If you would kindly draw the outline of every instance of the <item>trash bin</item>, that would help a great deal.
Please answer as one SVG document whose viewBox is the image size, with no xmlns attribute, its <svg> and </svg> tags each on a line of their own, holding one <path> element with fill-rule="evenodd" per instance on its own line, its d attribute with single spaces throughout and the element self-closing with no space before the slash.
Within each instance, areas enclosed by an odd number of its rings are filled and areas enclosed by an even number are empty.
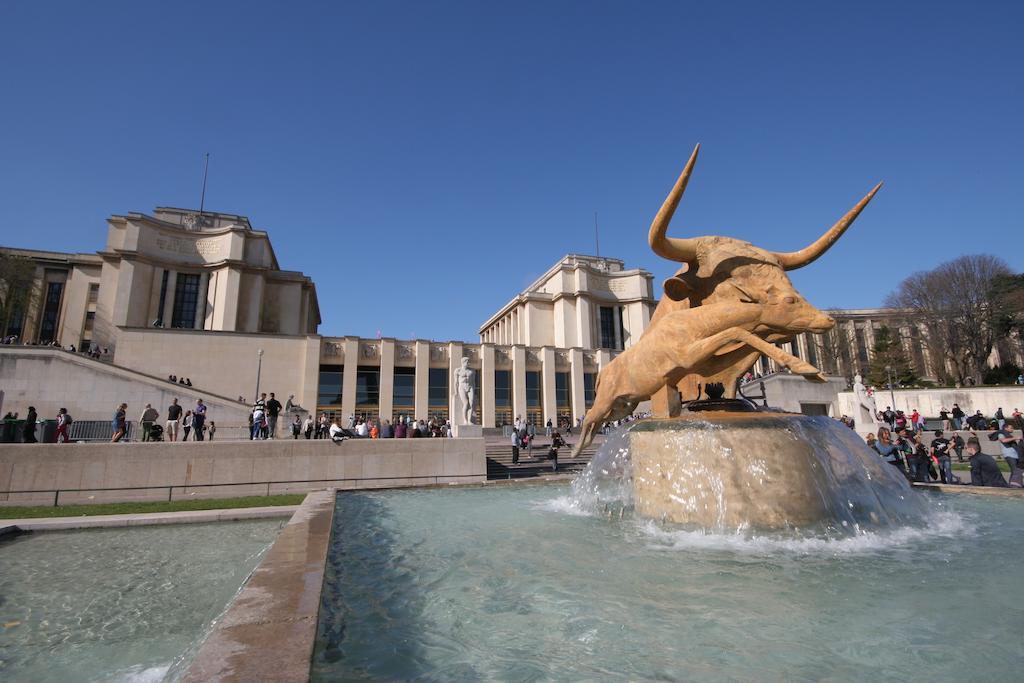
<svg viewBox="0 0 1024 683">
<path fill-rule="evenodd" d="M 55 419 L 49 419 L 42 421 L 41 432 L 41 438 L 39 440 L 43 443 L 56 443 L 56 435 L 57 423 Z"/>
<path fill-rule="evenodd" d="M 13 419 L 5 419 L 0 430 L 0 443 L 14 443 L 16 439 L 16 435 L 17 421 Z"/>
</svg>

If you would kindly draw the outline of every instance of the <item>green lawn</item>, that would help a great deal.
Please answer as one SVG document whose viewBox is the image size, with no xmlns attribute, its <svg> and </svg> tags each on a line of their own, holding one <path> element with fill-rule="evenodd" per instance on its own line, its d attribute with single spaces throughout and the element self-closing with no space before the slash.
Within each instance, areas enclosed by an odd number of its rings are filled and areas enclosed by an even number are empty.
<svg viewBox="0 0 1024 683">
<path fill-rule="evenodd" d="M 11 507 L 0 508 L 0 519 L 14 519 L 81 516 L 166 512 L 276 506 L 299 505 L 306 494 L 283 494 L 268 496 L 257 496 L 223 499 L 186 500 L 167 502 L 105 503 L 86 505 Z"/>
<path fill-rule="evenodd" d="M 952 470 L 963 470 L 970 471 L 970 466 L 969 462 L 960 463 L 954 460 L 952 464 Z M 997 457 L 996 460 L 1001 471 L 1005 472 L 1009 472 L 1009 465 L 1002 459 Z"/>
</svg>

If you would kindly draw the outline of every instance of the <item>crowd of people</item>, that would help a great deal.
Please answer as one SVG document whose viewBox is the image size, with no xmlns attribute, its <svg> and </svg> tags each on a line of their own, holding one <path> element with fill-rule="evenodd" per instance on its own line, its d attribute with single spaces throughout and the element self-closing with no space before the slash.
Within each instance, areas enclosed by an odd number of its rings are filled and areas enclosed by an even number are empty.
<svg viewBox="0 0 1024 683">
<path fill-rule="evenodd" d="M 17 335 L 9 335 L 0 340 L 0 344 L 5 345 L 14 345 L 35 346 L 59 348 L 71 353 L 80 353 L 88 357 L 97 359 L 109 354 L 108 348 L 100 348 L 96 343 L 89 343 L 88 348 L 83 348 L 79 350 L 74 344 L 64 347 L 57 341 L 22 342 Z"/>
<path fill-rule="evenodd" d="M 1024 454 L 1024 445 L 1014 434 L 1015 430 L 1024 431 L 1024 417 L 1017 409 L 1008 420 L 1000 408 L 990 421 L 979 411 L 969 417 L 954 403 L 954 408 L 939 415 L 944 427 L 933 431 L 929 440 L 923 417 L 915 409 L 909 417 L 887 407 L 879 416 L 886 426 L 879 427 L 876 433 L 869 433 L 866 438 L 867 445 L 877 452 L 884 461 L 896 467 L 912 482 L 954 484 L 964 483 L 953 473 L 952 458 L 955 453 L 958 462 L 963 462 L 965 451 L 970 465 L 971 485 L 1020 488 L 1024 487 L 1024 471 L 1019 467 Z M 995 458 L 982 452 L 981 443 L 978 432 L 983 432 L 988 440 L 998 443 L 1009 472 L 1009 482 L 1003 475 Z M 961 434 L 962 428 L 967 431 L 966 436 Z"/>
</svg>

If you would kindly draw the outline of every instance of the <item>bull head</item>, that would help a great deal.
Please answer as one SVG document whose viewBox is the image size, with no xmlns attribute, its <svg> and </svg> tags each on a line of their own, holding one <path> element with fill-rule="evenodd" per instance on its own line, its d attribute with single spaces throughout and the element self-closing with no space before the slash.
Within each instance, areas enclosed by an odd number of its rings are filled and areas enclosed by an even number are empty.
<svg viewBox="0 0 1024 683">
<path fill-rule="evenodd" d="M 724 298 L 735 299 L 734 285 L 742 286 L 746 283 L 764 283 L 766 279 L 777 285 L 785 282 L 792 294 L 796 294 L 783 272 L 806 266 L 821 256 L 849 227 L 882 186 L 880 182 L 845 215 L 812 244 L 796 252 L 775 252 L 759 248 L 745 241 L 723 237 L 671 238 L 666 236 L 667 229 L 687 186 L 699 152 L 697 145 L 675 185 L 652 222 L 648 237 L 650 246 L 655 253 L 667 259 L 687 264 L 663 285 L 667 298 L 673 301 L 688 299 L 690 307 Z"/>
</svg>

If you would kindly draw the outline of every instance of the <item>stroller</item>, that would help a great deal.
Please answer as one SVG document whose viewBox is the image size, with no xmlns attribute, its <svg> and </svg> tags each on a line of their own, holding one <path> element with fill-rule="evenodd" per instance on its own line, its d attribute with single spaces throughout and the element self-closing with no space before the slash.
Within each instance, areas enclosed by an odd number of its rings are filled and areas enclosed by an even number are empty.
<svg viewBox="0 0 1024 683">
<path fill-rule="evenodd" d="M 163 435 L 164 429 L 162 425 L 155 423 L 150 427 L 149 437 L 150 441 L 163 441 Z"/>
</svg>

